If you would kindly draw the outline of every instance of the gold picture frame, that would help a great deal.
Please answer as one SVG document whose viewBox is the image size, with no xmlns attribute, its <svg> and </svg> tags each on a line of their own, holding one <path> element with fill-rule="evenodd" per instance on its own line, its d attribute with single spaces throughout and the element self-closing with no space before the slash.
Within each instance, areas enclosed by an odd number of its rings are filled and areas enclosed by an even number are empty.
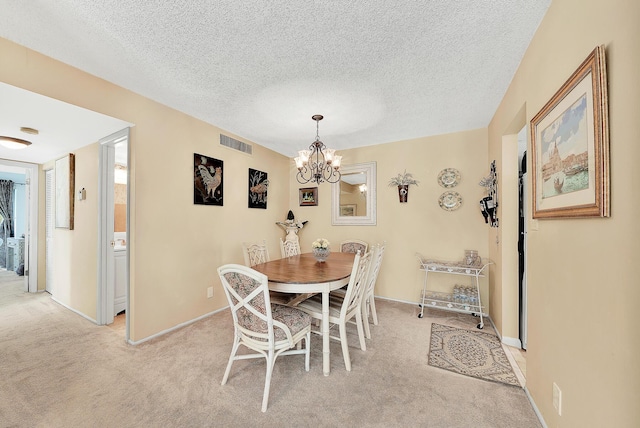
<svg viewBox="0 0 640 428">
<path fill-rule="evenodd" d="M 75 156 L 70 153 L 68 155 L 56 160 L 55 165 L 55 227 L 72 230 L 74 229 L 74 214 Z"/>
<path fill-rule="evenodd" d="M 314 187 L 312 188 L 299 188 L 299 206 L 318 206 L 318 187 Z"/>
<path fill-rule="evenodd" d="M 533 218 L 610 217 L 610 190 L 607 83 L 604 46 L 597 46 L 579 67 L 531 121 L 531 133 L 533 178 L 532 182 Z"/>
</svg>

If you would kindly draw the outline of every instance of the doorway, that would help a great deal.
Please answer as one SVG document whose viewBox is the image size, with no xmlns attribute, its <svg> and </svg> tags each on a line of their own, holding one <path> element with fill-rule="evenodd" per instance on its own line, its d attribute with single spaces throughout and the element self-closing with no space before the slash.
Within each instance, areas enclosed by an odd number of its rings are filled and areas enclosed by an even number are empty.
<svg viewBox="0 0 640 428">
<path fill-rule="evenodd" d="M 1 159 L 0 164 L 0 179 L 6 179 L 14 182 L 13 198 L 13 210 L 14 214 L 13 225 L 14 234 L 8 243 L 12 248 L 7 248 L 7 256 L 11 257 L 11 261 L 3 266 L 8 269 L 19 272 L 23 275 L 24 285 L 24 291 L 34 293 L 38 291 L 38 267 L 37 248 L 38 236 L 37 232 L 38 226 L 38 197 L 38 166 L 33 164 Z"/>
<path fill-rule="evenodd" d="M 100 140 L 99 181 L 99 276 L 98 309 L 98 325 L 111 325 L 119 313 L 118 323 L 124 317 L 125 340 L 129 340 L 129 320 L 130 316 L 129 299 L 129 193 L 128 179 L 129 127 Z"/>
<path fill-rule="evenodd" d="M 526 260 L 527 238 L 527 226 L 528 186 L 527 161 L 526 150 L 527 146 L 526 129 L 526 125 L 518 134 L 518 153 L 519 175 L 519 232 L 518 236 L 519 270 L 518 282 L 519 288 L 519 337 L 522 349 L 527 350 L 527 269 Z"/>
</svg>

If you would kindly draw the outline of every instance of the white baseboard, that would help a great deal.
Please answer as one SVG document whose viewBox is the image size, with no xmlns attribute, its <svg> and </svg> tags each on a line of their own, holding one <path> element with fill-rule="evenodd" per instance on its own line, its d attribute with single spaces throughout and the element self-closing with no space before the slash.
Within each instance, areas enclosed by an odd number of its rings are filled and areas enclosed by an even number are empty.
<svg viewBox="0 0 640 428">
<path fill-rule="evenodd" d="M 519 339 L 515 338 L 508 337 L 504 337 L 501 339 L 502 343 L 503 343 L 509 346 L 515 347 L 517 348 L 521 348 L 521 342 Z"/>
<path fill-rule="evenodd" d="M 133 341 L 129 339 L 127 342 L 132 345 L 137 345 L 153 339 L 174 331 L 184 327 L 193 323 L 211 316 L 226 309 L 230 306 L 225 306 L 225 307 L 203 315 L 175 326 L 152 335 L 138 341 Z"/>
<path fill-rule="evenodd" d="M 490 319 L 494 330 L 500 339 L 502 343 L 508 346 L 516 347 L 521 349 L 521 343 L 520 339 L 516 338 L 507 337 L 503 337 L 498 330 L 493 322 L 494 321 Z"/>
<path fill-rule="evenodd" d="M 61 302 L 55 298 L 56 297 L 51 296 L 51 299 L 58 304 L 73 312 L 90 321 L 95 324 L 97 324 L 97 320 L 91 318 L 85 314 Z"/>
<path fill-rule="evenodd" d="M 527 388 L 525 386 L 524 390 L 527 397 L 529 401 L 543 428 L 547 428 L 547 426 L 542 415 L 536 405 Z"/>
<path fill-rule="evenodd" d="M 401 303 L 409 304 L 414 305 L 419 305 L 419 302 L 402 300 L 398 299 L 395 299 L 376 295 L 376 296 L 373 297 L 376 299 L 378 299 L 390 301 Z"/>
</svg>

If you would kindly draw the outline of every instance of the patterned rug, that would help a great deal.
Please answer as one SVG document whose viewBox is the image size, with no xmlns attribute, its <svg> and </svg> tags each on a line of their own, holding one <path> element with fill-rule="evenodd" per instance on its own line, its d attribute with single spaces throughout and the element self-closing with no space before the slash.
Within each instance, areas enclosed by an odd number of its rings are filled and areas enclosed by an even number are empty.
<svg viewBox="0 0 640 428">
<path fill-rule="evenodd" d="M 460 329 L 443 325 L 432 323 L 430 349 L 428 361 L 429 365 L 472 377 L 506 384 L 521 387 L 497 336 L 490 333 Z"/>
</svg>

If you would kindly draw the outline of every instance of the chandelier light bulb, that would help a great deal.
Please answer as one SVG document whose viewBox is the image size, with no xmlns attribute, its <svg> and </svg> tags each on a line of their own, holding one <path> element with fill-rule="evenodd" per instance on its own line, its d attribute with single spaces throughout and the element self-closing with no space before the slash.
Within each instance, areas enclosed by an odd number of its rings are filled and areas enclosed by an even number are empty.
<svg viewBox="0 0 640 428">
<path fill-rule="evenodd" d="M 342 156 L 338 155 L 335 155 L 332 164 L 333 168 L 337 170 L 340 169 Z"/>
</svg>

